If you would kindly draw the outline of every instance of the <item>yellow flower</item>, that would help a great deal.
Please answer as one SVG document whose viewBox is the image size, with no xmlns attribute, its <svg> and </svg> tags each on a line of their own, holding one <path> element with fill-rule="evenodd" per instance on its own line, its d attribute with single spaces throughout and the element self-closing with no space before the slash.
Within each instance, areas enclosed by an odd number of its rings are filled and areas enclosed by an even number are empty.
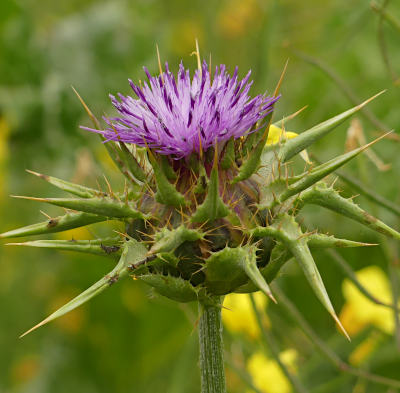
<svg viewBox="0 0 400 393">
<path fill-rule="evenodd" d="M 222 314 L 223 323 L 227 329 L 234 333 L 243 333 L 254 339 L 259 337 L 260 333 L 258 326 L 249 297 L 243 294 L 230 294 L 225 297 Z M 258 292 L 254 294 L 255 302 L 260 309 L 265 309 L 267 302 L 267 298 L 262 292 Z"/>
<path fill-rule="evenodd" d="M 345 329 L 351 334 L 356 334 L 368 325 L 373 325 L 379 328 L 383 331 L 389 334 L 393 334 L 394 326 L 393 314 L 390 309 L 374 304 L 361 293 L 350 280 L 346 279 L 343 283 L 342 288 L 346 302 L 341 311 L 340 318 Z M 376 266 L 371 266 L 361 270 L 356 273 L 358 279 L 363 286 L 371 293 L 375 295 L 382 301 L 388 303 L 392 303 L 392 298 L 389 283 L 383 271 Z"/>
<path fill-rule="evenodd" d="M 276 144 L 286 139 L 290 139 L 294 138 L 299 135 L 298 134 L 294 132 L 284 130 L 274 125 L 270 125 L 268 136 L 267 140 L 266 145 L 269 145 Z M 302 158 L 306 163 L 310 164 L 311 162 L 308 156 L 308 154 L 306 150 L 304 150 L 300 152 L 301 159 Z"/>
<path fill-rule="evenodd" d="M 269 145 L 279 143 L 280 140 L 287 139 L 291 139 L 297 136 L 298 136 L 298 134 L 294 132 L 289 131 L 285 131 L 280 128 L 273 125 L 270 125 L 270 127 L 267 141 L 267 145 Z"/>
<path fill-rule="evenodd" d="M 290 383 L 275 360 L 267 358 L 263 353 L 257 352 L 250 357 L 247 363 L 247 369 L 253 380 L 254 386 L 258 388 L 261 391 L 267 393 L 288 393 L 292 392 Z M 297 352 L 293 349 L 289 349 L 282 352 L 279 356 L 281 361 L 289 368 L 291 372 L 295 372 L 295 364 L 297 357 Z M 252 393 L 252 391 L 248 391 L 247 393 Z"/>
</svg>

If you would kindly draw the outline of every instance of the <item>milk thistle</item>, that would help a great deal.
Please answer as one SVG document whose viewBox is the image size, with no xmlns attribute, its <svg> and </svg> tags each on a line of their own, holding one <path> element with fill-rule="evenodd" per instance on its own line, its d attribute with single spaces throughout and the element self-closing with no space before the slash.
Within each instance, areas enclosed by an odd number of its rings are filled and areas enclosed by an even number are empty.
<svg viewBox="0 0 400 393">
<path fill-rule="evenodd" d="M 125 192 L 101 191 L 33 172 L 55 186 L 76 196 L 72 198 L 26 198 L 48 203 L 69 209 L 68 213 L 44 222 L 3 233 L 2 238 L 53 233 L 108 220 L 122 221 L 126 229 L 121 236 L 86 241 L 40 240 L 16 244 L 28 246 L 55 248 L 108 256 L 116 261 L 114 269 L 95 284 L 31 329 L 27 333 L 61 316 L 87 301 L 124 277 L 130 276 L 151 286 L 158 293 L 178 302 L 198 302 L 201 384 L 203 393 L 222 393 L 226 391 L 223 358 L 221 311 L 224 295 L 231 293 L 249 293 L 261 290 L 275 302 L 269 285 L 287 261 L 294 257 L 319 300 L 347 336 L 334 310 L 310 250 L 317 248 L 362 246 L 366 244 L 308 231 L 297 223 L 297 214 L 305 204 L 315 204 L 337 212 L 390 237 L 400 239 L 400 234 L 341 195 L 323 179 L 365 150 L 370 144 L 337 157 L 297 175 L 291 175 L 289 160 L 323 137 L 371 101 L 374 97 L 292 138 L 271 122 L 274 108 L 279 103 L 279 85 L 271 95 L 250 96 L 250 72 L 240 81 L 237 67 L 231 77 L 222 64 L 213 71 L 199 58 L 199 66 L 192 77 L 181 63 L 176 78 L 166 65 L 159 75 L 153 77 L 145 67 L 148 80 L 140 87 L 129 81 L 135 96 L 111 96 L 111 100 L 119 116 L 105 119 L 104 129 L 82 101 L 94 123 L 94 128 L 82 127 L 101 135 L 110 155 L 127 181 Z"/>
</svg>

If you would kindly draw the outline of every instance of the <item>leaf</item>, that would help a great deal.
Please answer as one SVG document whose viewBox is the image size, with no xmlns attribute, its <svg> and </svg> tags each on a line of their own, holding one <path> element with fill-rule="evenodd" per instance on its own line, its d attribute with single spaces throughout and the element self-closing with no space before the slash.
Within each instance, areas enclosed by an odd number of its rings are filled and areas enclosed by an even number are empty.
<svg viewBox="0 0 400 393">
<path fill-rule="evenodd" d="M 337 238 L 333 236 L 323 234 L 313 233 L 306 237 L 307 244 L 311 248 L 336 248 L 334 247 L 341 248 L 356 247 L 371 246 L 375 246 L 378 244 L 373 244 L 360 242 Z"/>
<path fill-rule="evenodd" d="M 123 142 L 120 142 L 120 156 L 134 177 L 141 182 L 145 182 L 147 178 L 145 173 L 141 167 L 132 153 Z"/>
<path fill-rule="evenodd" d="M 279 178 L 267 185 L 261 188 L 260 194 L 260 202 L 258 206 L 261 209 L 270 209 L 277 205 L 279 205 L 305 190 L 339 168 L 387 135 L 386 134 L 366 145 L 334 158 L 301 175 L 285 178 Z"/>
<path fill-rule="evenodd" d="M 247 275 L 256 287 L 263 292 L 275 303 L 277 303 L 275 298 L 272 293 L 265 279 L 259 270 L 257 266 L 256 259 L 256 253 L 247 254 L 242 263 L 243 269 Z"/>
<path fill-rule="evenodd" d="M 109 197 L 105 197 L 101 198 L 97 197 L 84 199 L 72 198 L 39 198 L 20 196 L 12 196 L 16 198 L 26 199 L 48 203 L 58 206 L 74 210 L 115 218 L 147 218 L 143 214 L 132 207 L 130 203 L 124 203 L 119 200 L 113 199 Z"/>
<path fill-rule="evenodd" d="M 199 206 L 197 208 L 191 219 L 192 222 L 202 223 L 203 222 L 211 222 L 219 218 L 226 217 L 230 212 L 229 208 L 225 205 L 221 198 L 219 194 L 218 162 L 217 149 L 215 149 L 215 153 L 214 162 L 213 168 L 211 172 L 210 179 L 207 190 L 207 194 L 205 198 L 203 203 Z"/>
<path fill-rule="evenodd" d="M 47 221 L 23 227 L 0 234 L 0 238 L 7 238 L 37 235 L 60 232 L 84 226 L 91 224 L 108 220 L 108 217 L 87 213 L 78 212 L 80 213 L 70 213 L 50 219 Z"/>
<path fill-rule="evenodd" d="M 159 294 L 175 301 L 182 302 L 188 302 L 197 300 L 198 296 L 197 292 L 193 286 L 187 281 L 179 277 L 168 276 L 153 274 L 147 274 L 136 277 L 138 280 L 142 281 L 148 285 L 152 286 Z"/>
<path fill-rule="evenodd" d="M 102 292 L 120 279 L 127 275 L 131 265 L 134 265 L 144 260 L 148 252 L 145 246 L 133 239 L 131 239 L 124 244 L 121 257 L 118 263 L 112 271 L 90 287 L 79 295 L 53 313 L 41 322 L 20 336 L 22 337 L 53 320 L 62 316 L 80 306 Z"/>
<path fill-rule="evenodd" d="M 289 185 L 286 190 L 282 192 L 282 193 L 277 201 L 282 202 L 297 194 L 311 186 L 316 183 L 348 162 L 364 151 L 371 146 L 376 143 L 387 135 L 387 133 L 373 141 L 359 148 L 358 148 L 334 158 L 329 161 L 318 166 L 307 173 L 301 176 L 299 180 Z"/>
<path fill-rule="evenodd" d="M 101 139 L 110 157 L 116 166 L 129 182 L 134 183 L 136 183 L 136 179 L 132 176 L 121 157 L 123 153 L 122 153 L 120 148 L 115 141 L 107 141 L 107 143 L 102 135 Z"/>
<path fill-rule="evenodd" d="M 268 263 L 266 266 L 259 269 L 266 282 L 269 284 L 277 277 L 282 267 L 293 258 L 292 255 L 286 246 L 280 242 L 278 242 L 273 249 Z M 252 281 L 234 290 L 237 293 L 249 293 L 257 291 L 258 289 Z"/>
<path fill-rule="evenodd" d="M 193 242 L 203 238 L 203 233 L 197 230 L 189 229 L 186 226 L 183 225 L 171 230 L 164 228 L 157 232 L 155 236 L 155 241 L 153 245 L 150 250 L 150 253 L 154 254 L 161 253 L 169 252 L 173 251 L 186 241 L 190 241 Z"/>
<path fill-rule="evenodd" d="M 306 242 L 296 241 L 298 242 L 290 242 L 288 245 L 289 249 L 300 265 L 314 292 L 324 306 L 336 322 L 346 337 L 350 340 L 350 338 L 338 318 L 327 293 L 323 282 L 317 267 L 311 254 Z"/>
<path fill-rule="evenodd" d="M 8 243 L 7 245 L 25 246 L 43 248 L 48 248 L 66 251 L 73 251 L 95 255 L 106 256 L 113 258 L 119 258 L 121 255 L 121 247 L 119 243 L 119 238 L 105 238 L 107 239 L 85 240 L 44 240 L 30 241 L 22 243 Z"/>
<path fill-rule="evenodd" d="M 352 188 L 358 192 L 378 205 L 385 208 L 400 217 L 400 206 L 387 199 L 381 195 L 376 193 L 371 189 L 362 183 L 357 179 L 349 175 L 339 171 L 334 174 L 338 175 L 341 180 L 346 183 Z"/>
<path fill-rule="evenodd" d="M 303 192 L 299 197 L 299 201 L 304 204 L 313 204 L 321 206 L 336 212 L 362 224 L 374 231 L 396 239 L 400 239 L 400 233 L 390 227 L 381 221 L 371 215 L 362 209 L 351 200 L 343 197 L 335 190 L 326 186 L 325 184 L 320 182 L 310 189 Z"/>
<path fill-rule="evenodd" d="M 256 247 L 252 246 L 234 247 L 233 248 L 227 247 L 219 251 L 214 253 L 205 261 L 206 265 L 205 273 L 206 275 L 206 285 L 210 292 L 220 295 L 230 292 L 245 284 L 247 276 L 252 281 L 257 288 L 261 290 L 275 302 L 276 302 L 264 278 L 259 271 L 256 262 Z"/>
<path fill-rule="evenodd" d="M 224 154 L 221 161 L 221 168 L 225 170 L 226 170 L 232 167 L 235 162 L 235 142 L 233 136 L 232 138 L 228 140 L 225 146 L 224 150 Z"/>
<path fill-rule="evenodd" d="M 256 228 L 253 232 L 254 236 L 259 236 L 261 234 L 267 234 L 281 241 L 289 250 L 301 267 L 315 294 L 321 302 L 322 304 L 336 322 L 346 337 L 350 339 L 347 333 L 344 329 L 338 318 L 330 300 L 319 272 L 307 244 L 306 236 L 302 232 L 299 226 L 292 216 L 285 213 L 277 216 L 272 225 L 264 228 Z"/>
<path fill-rule="evenodd" d="M 176 189 L 174 185 L 170 183 L 166 175 L 163 171 L 161 167 L 152 153 L 149 153 L 149 159 L 151 164 L 153 168 L 157 188 L 157 192 L 155 197 L 158 202 L 166 205 L 171 206 L 178 208 L 185 205 L 186 203 L 184 196 Z"/>
<path fill-rule="evenodd" d="M 43 179 L 58 188 L 62 190 L 83 198 L 89 198 L 104 195 L 104 193 L 94 189 L 77 184 L 60 179 L 50 176 L 42 174 L 29 170 L 27 172 L 39 177 Z"/>
<path fill-rule="evenodd" d="M 360 104 L 330 119 L 323 122 L 300 134 L 295 138 L 286 141 L 282 146 L 279 153 L 280 160 L 281 159 L 283 163 L 289 160 L 298 153 L 311 145 L 329 133 L 339 125 L 361 109 L 385 91 L 382 91 Z"/>
<path fill-rule="evenodd" d="M 253 149 L 248 152 L 247 157 L 243 157 L 243 162 L 239 169 L 238 173 L 231 183 L 234 184 L 247 179 L 257 172 L 260 166 L 261 160 L 262 155 L 267 141 L 270 123 L 272 116 L 272 112 L 265 118 L 266 120 L 262 128 L 266 127 L 265 131 L 261 130 L 257 132 L 263 131 L 263 134 L 259 139 L 256 145 Z"/>
</svg>

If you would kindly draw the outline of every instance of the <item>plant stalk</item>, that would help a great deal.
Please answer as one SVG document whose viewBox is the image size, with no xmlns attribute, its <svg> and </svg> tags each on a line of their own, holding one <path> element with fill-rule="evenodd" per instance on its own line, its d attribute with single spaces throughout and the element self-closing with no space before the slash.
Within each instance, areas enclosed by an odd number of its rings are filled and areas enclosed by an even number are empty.
<svg viewBox="0 0 400 393">
<path fill-rule="evenodd" d="M 201 393 L 226 393 L 226 388 L 223 353 L 222 326 L 221 315 L 222 299 L 221 297 L 215 305 L 207 305 L 200 302 L 199 305 L 200 320 L 198 329 L 199 333 L 199 339 L 200 355 L 199 359 L 201 378 Z"/>
</svg>

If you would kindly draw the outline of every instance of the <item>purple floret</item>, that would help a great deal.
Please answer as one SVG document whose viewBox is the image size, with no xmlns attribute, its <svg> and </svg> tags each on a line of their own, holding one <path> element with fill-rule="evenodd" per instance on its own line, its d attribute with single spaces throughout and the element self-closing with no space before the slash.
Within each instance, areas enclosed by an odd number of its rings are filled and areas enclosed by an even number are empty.
<svg viewBox="0 0 400 393">
<path fill-rule="evenodd" d="M 181 158 L 200 151 L 200 144 L 204 152 L 211 146 L 234 137 L 234 139 L 241 137 L 257 122 L 273 110 L 273 104 L 280 98 L 263 95 L 258 95 L 251 99 L 248 94 L 252 84 L 249 80 L 251 71 L 239 82 L 237 76 L 237 66 L 232 77 L 226 72 L 225 64 L 216 67 L 212 83 L 207 65 L 204 61 L 201 72 L 197 69 L 191 81 L 189 72 L 181 63 L 177 77 L 170 73 L 167 62 L 162 76 L 153 77 L 145 67 L 144 69 L 150 84 L 145 82 L 142 89 L 130 80 L 129 82 L 137 98 L 118 94 L 118 99 L 110 94 L 111 101 L 120 114 L 118 118 L 104 119 L 108 126 L 104 131 L 83 127 L 88 130 L 101 133 L 107 141 L 112 140 L 135 144 L 143 147 L 147 146 L 162 154 Z"/>
</svg>

